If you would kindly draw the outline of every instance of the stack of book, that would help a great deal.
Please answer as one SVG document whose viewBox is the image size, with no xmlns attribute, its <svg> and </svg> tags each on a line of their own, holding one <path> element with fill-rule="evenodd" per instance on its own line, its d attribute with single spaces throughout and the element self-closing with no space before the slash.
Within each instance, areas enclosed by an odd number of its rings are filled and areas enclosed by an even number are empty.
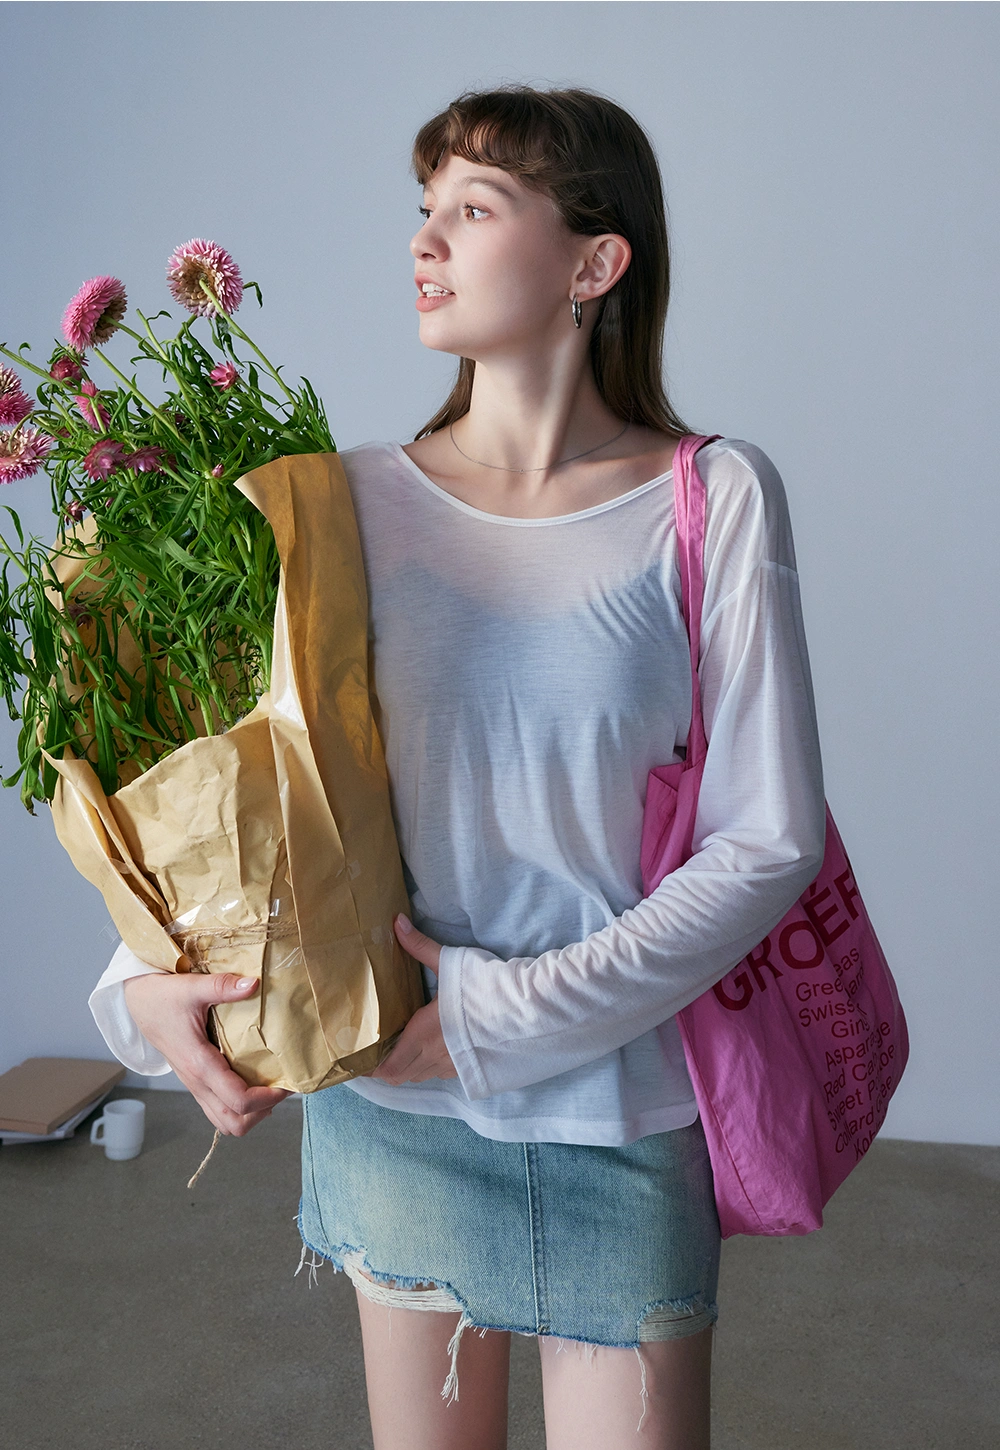
<svg viewBox="0 0 1000 1450">
<path fill-rule="evenodd" d="M 100 1104 L 126 1071 L 118 1062 L 67 1058 L 38 1058 L 28 1059 L 0 1076 L 0 1140 L 4 1145 L 65 1139 L 72 1136 L 77 1125 Z"/>
</svg>

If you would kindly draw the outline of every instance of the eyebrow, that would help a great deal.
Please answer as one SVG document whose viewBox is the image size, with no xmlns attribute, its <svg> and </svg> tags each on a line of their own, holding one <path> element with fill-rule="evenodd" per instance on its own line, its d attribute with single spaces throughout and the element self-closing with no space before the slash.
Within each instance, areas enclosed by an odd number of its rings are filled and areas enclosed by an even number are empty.
<svg viewBox="0 0 1000 1450">
<path fill-rule="evenodd" d="M 454 184 L 459 187 L 476 184 L 491 189 L 508 199 L 512 201 L 516 200 L 514 193 L 507 187 L 500 183 L 478 175 L 471 174 L 461 178 Z M 433 191 L 432 186 L 428 183 L 424 186 L 424 191 Z"/>
</svg>

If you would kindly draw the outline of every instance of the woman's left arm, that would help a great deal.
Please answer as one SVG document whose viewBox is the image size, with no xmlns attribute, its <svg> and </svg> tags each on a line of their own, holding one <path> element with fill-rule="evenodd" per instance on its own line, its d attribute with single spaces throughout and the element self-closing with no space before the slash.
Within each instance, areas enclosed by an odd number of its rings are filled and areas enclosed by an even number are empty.
<svg viewBox="0 0 1000 1450">
<path fill-rule="evenodd" d="M 817 727 L 784 487 L 769 458 L 751 445 L 740 443 L 706 479 L 709 499 L 700 681 L 708 747 L 690 858 L 633 908 L 578 943 L 534 957 L 502 960 L 476 947 L 442 948 L 424 938 L 419 959 L 439 970 L 439 991 L 422 1028 L 440 1035 L 438 1077 L 456 1073 L 472 1100 L 526 1086 L 590 1062 L 648 1032 L 713 986 L 776 925 L 820 869 L 824 845 L 824 796 Z M 405 1064 L 390 1057 L 377 1074 L 391 1081 L 413 1080 L 396 1072 Z"/>
</svg>

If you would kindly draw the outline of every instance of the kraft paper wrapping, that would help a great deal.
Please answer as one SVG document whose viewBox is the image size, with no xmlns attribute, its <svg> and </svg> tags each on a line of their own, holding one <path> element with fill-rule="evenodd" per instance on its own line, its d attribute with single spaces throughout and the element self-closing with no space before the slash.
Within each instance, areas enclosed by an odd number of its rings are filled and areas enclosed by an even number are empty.
<svg viewBox="0 0 1000 1450">
<path fill-rule="evenodd" d="M 281 458 L 246 475 L 235 484 L 272 524 L 281 563 L 270 690 L 252 712 L 223 734 L 194 739 L 107 797 L 89 763 L 70 754 L 51 762 L 60 775 L 51 805 L 57 834 L 79 871 L 97 886 L 125 943 L 146 963 L 171 971 L 233 972 L 257 977 L 262 985 L 252 998 L 213 1008 L 216 1039 L 231 1065 L 248 1083 L 308 1092 L 373 1070 L 424 997 L 419 969 L 395 939 L 393 916 L 409 908 L 391 813 L 386 770 L 370 692 L 365 578 L 352 503 L 340 460 L 335 453 Z"/>
</svg>

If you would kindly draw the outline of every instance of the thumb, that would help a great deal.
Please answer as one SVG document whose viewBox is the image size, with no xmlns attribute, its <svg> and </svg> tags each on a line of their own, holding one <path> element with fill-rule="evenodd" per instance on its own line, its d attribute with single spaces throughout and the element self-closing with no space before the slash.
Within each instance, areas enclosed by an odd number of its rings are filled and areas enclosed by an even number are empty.
<svg viewBox="0 0 1000 1450">
<path fill-rule="evenodd" d="M 395 926 L 398 939 L 410 956 L 437 974 L 440 955 L 440 945 L 414 927 L 408 917 L 401 913 L 395 918 Z"/>
<path fill-rule="evenodd" d="M 204 984 L 201 1000 L 206 1003 L 220 1002 L 243 999 L 251 996 L 258 986 L 258 979 L 254 977 L 239 977 L 234 973 L 208 974 L 202 978 Z"/>
</svg>

